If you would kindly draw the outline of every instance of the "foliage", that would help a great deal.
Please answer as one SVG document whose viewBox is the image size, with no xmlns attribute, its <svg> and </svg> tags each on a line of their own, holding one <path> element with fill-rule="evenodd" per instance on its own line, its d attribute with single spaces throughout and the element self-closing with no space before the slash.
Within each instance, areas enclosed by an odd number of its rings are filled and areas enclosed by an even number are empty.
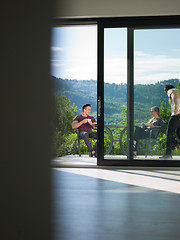
<svg viewBox="0 0 180 240">
<path fill-rule="evenodd" d="M 53 131 L 52 138 L 52 152 L 53 157 L 58 156 L 68 155 L 73 153 L 74 145 L 77 135 L 74 129 L 72 131 L 72 121 L 75 116 L 81 109 L 82 104 L 89 103 L 95 108 L 92 108 L 92 115 L 96 118 L 96 104 L 97 98 L 96 93 L 97 83 L 93 80 L 88 81 L 66 80 L 53 78 L 56 84 L 55 93 L 52 100 L 53 110 L 53 116 L 52 127 Z M 170 82 L 180 90 L 180 82 L 176 79 L 171 79 L 173 80 L 160 82 L 153 84 L 146 85 L 140 84 L 134 86 L 134 96 L 135 100 L 134 109 L 134 119 L 135 124 L 148 121 L 150 117 L 149 109 L 153 106 L 160 106 L 160 117 L 165 121 L 166 129 L 171 113 L 171 109 L 169 104 L 167 95 L 164 92 L 164 84 Z M 127 125 L 127 84 L 121 84 L 119 85 L 115 84 L 104 83 L 105 103 L 104 107 L 105 111 L 105 124 L 116 124 Z M 119 141 L 114 141 L 110 154 L 123 154 L 120 148 Z M 165 149 L 166 134 L 165 130 L 159 133 L 159 139 L 164 152 Z M 140 141 L 138 148 L 138 154 L 145 154 L 146 149 L 146 145 L 145 141 Z M 110 136 L 106 131 L 104 134 L 104 146 L 106 152 L 110 144 Z M 115 128 L 112 130 L 114 139 L 118 140 L 123 129 L 124 128 Z M 156 142 L 152 144 L 152 153 L 159 156 L 161 153 L 159 146 Z M 81 143 L 81 154 L 88 154 L 88 150 L 83 140 Z M 124 146 L 127 146 L 127 135 L 123 135 L 123 142 Z M 180 155 L 180 149 L 176 149 L 172 151 L 174 155 Z M 76 155 L 78 152 L 78 146 L 76 149 Z M 95 144 L 94 140 L 92 144 Z"/>
<path fill-rule="evenodd" d="M 164 102 L 163 101 L 160 107 L 160 118 L 163 119 L 164 123 L 165 121 L 165 128 L 167 128 L 167 126 L 169 119 L 171 115 L 171 109 L 170 104 L 168 107 L 167 104 Z"/>
<path fill-rule="evenodd" d="M 177 88 L 179 91 L 180 89 L 180 81 L 179 83 L 178 81 L 176 89 Z"/>
<path fill-rule="evenodd" d="M 58 132 L 60 131 L 62 135 L 67 135 L 72 132 L 72 121 L 76 114 L 77 108 L 74 103 L 72 107 L 70 104 L 70 100 L 65 96 L 58 97 L 54 95 L 52 101 L 53 101 L 52 106 L 53 104 L 53 126 L 54 130 Z"/>
<path fill-rule="evenodd" d="M 65 96 L 58 97 L 54 95 L 52 101 L 52 114 L 53 118 L 52 123 L 52 157 L 65 155 L 70 153 L 71 151 L 73 142 L 75 138 L 73 133 L 72 126 L 72 121 L 76 114 L 77 108 L 74 103 L 72 107 L 70 104 L 70 100 Z"/>
<path fill-rule="evenodd" d="M 75 141 L 77 137 L 77 134 L 76 133 L 72 133 L 68 135 L 64 135 L 62 137 L 61 133 L 62 132 L 58 132 L 57 134 L 60 140 L 61 136 L 62 138 L 62 140 L 58 142 L 60 143 L 58 144 L 56 154 L 58 157 L 72 154 L 73 153 L 74 145 Z"/>
</svg>

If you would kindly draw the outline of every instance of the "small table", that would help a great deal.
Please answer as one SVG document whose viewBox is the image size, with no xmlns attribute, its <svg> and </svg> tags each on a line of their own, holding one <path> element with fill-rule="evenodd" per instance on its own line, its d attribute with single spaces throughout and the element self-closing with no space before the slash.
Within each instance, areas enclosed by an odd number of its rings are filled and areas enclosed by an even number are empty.
<svg viewBox="0 0 180 240">
<path fill-rule="evenodd" d="M 120 147 L 122 151 L 126 156 L 127 154 L 127 149 L 123 145 L 122 138 L 123 140 L 123 135 L 126 134 L 127 130 L 127 125 L 104 125 L 104 127 L 107 131 L 110 136 L 110 145 L 108 149 L 106 151 L 104 155 L 108 155 L 112 149 L 113 145 L 114 142 L 118 142 L 120 143 Z M 121 131 L 120 138 L 118 139 L 114 139 L 113 136 L 111 128 L 123 128 L 122 133 Z"/>
</svg>

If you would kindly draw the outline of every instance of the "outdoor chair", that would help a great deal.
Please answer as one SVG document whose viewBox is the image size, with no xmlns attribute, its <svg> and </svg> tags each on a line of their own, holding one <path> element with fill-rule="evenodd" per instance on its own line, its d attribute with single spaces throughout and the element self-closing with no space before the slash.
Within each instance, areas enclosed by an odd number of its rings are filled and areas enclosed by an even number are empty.
<svg viewBox="0 0 180 240">
<path fill-rule="evenodd" d="M 145 157 L 146 159 L 149 153 L 152 157 L 151 146 L 151 142 L 154 141 L 158 142 L 159 148 L 160 146 L 161 153 L 163 156 L 162 148 L 160 142 L 160 140 L 158 138 L 159 133 L 162 129 L 163 131 L 162 127 L 155 127 L 155 128 L 150 130 L 150 133 L 149 138 L 145 139 L 146 143 L 146 153 Z M 156 132 L 155 134 L 156 136 L 157 137 L 152 137 L 152 133 L 153 133 L 155 132 Z"/>
<path fill-rule="evenodd" d="M 84 142 L 84 139 L 80 137 L 78 129 L 76 129 L 77 131 L 77 139 L 75 141 L 73 155 L 75 155 L 76 148 L 77 142 L 78 144 L 79 157 L 81 157 L 80 144 L 80 140 L 83 140 Z M 91 142 L 93 139 L 94 138 L 90 138 Z"/>
</svg>

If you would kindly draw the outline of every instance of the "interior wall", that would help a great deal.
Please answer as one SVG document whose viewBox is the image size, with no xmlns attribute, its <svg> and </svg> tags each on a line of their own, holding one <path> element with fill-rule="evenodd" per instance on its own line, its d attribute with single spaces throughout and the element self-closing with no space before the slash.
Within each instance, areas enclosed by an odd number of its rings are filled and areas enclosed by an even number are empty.
<svg viewBox="0 0 180 240">
<path fill-rule="evenodd" d="M 180 0 L 150 0 L 152 1 L 146 0 L 110 0 L 112 1 L 106 0 L 90 0 L 92 1 L 86 0 L 54 0 L 54 12 L 53 14 L 54 18 L 67 17 L 67 18 L 76 17 L 112 17 L 135 16 L 149 16 L 172 15 L 180 15 Z"/>
<path fill-rule="evenodd" d="M 51 86 L 49 74 L 49 63 L 50 35 L 52 16 L 52 11 L 51 0 L 32 0 L 30 1 L 4 1 L 1 5 L 1 36 L 0 40 L 1 56 L 1 65 L 0 110 L 1 108 L 0 123 L 1 129 L 0 134 L 1 138 L 0 153 L 0 183 L 1 195 L 0 199 L 1 215 L 1 224 L 0 239 L 5 240 L 13 239 L 24 240 L 47 240 L 51 239 L 51 192 L 50 166 L 50 120 Z"/>
</svg>

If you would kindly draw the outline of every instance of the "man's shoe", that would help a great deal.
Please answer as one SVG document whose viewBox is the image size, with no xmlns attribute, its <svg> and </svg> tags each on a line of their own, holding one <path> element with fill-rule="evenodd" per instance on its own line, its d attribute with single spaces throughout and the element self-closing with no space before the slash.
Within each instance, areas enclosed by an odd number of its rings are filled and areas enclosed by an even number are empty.
<svg viewBox="0 0 180 240">
<path fill-rule="evenodd" d="M 172 155 L 164 155 L 160 157 L 159 158 L 159 159 L 164 160 L 168 160 L 172 159 Z"/>
</svg>

